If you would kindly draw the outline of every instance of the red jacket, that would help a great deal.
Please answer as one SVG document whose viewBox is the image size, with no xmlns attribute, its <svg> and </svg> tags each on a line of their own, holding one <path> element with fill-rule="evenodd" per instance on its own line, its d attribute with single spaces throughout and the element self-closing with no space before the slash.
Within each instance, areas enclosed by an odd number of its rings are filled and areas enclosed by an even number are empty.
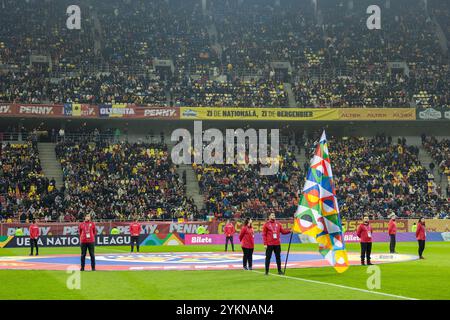
<svg viewBox="0 0 450 320">
<path fill-rule="evenodd" d="M 395 223 L 395 221 L 391 219 L 389 222 L 388 227 L 388 231 L 389 235 L 395 235 L 397 231 L 396 221 Z"/>
<path fill-rule="evenodd" d="M 130 225 L 130 232 L 131 236 L 139 236 L 141 231 L 141 225 L 139 223 L 135 222 Z"/>
<path fill-rule="evenodd" d="M 368 243 L 372 242 L 372 226 L 371 228 L 370 224 L 366 225 L 363 223 L 358 227 L 357 231 L 357 235 L 360 239 L 360 242 L 365 243 L 370 242 Z"/>
<path fill-rule="evenodd" d="M 264 245 L 280 245 L 280 234 L 288 234 L 292 231 L 284 229 L 283 229 L 282 225 L 278 222 L 274 220 L 269 220 L 264 224 L 262 233 L 263 241 Z"/>
<path fill-rule="evenodd" d="M 89 222 L 83 222 L 79 224 L 78 230 L 80 238 L 81 243 L 94 243 L 95 241 L 95 237 L 97 233 L 95 225 L 95 223 L 91 221 Z"/>
<path fill-rule="evenodd" d="M 239 239 L 241 242 L 241 247 L 244 248 L 253 249 L 254 247 L 254 231 L 252 227 L 244 226 L 243 226 L 240 233 L 239 238 Z"/>
<path fill-rule="evenodd" d="M 231 223 L 229 223 L 225 225 L 224 229 L 224 233 L 227 237 L 231 237 L 235 233 L 235 229 L 233 224 Z"/>
<path fill-rule="evenodd" d="M 416 236 L 417 240 L 426 240 L 426 231 L 425 227 L 422 223 L 418 223 L 417 225 Z"/>
<path fill-rule="evenodd" d="M 40 231 L 38 226 L 36 225 L 38 224 L 32 224 L 29 229 L 30 234 L 30 238 L 33 239 L 37 239 L 40 235 Z"/>
</svg>

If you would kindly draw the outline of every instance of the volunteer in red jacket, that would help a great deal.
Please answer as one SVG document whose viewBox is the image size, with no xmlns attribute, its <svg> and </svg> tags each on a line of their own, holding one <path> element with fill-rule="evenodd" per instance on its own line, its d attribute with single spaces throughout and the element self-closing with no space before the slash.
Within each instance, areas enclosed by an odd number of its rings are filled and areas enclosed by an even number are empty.
<svg viewBox="0 0 450 320">
<path fill-rule="evenodd" d="M 266 250 L 265 267 L 265 274 L 268 275 L 269 271 L 271 257 L 273 252 L 275 252 L 276 261 L 278 270 L 278 274 L 282 275 L 283 273 L 281 269 L 281 249 L 280 234 L 288 234 L 292 231 L 284 229 L 280 223 L 275 220 L 275 214 L 271 213 L 268 221 L 264 224 L 262 234 L 264 246 Z"/>
<path fill-rule="evenodd" d="M 91 221 L 91 217 L 88 213 L 85 216 L 84 222 L 80 223 L 78 230 L 80 238 L 81 246 L 81 267 L 80 271 L 84 271 L 85 267 L 85 260 L 87 249 L 89 252 L 91 263 L 91 267 L 92 271 L 95 271 L 95 251 L 94 253 L 96 230 L 95 223 Z"/>
<path fill-rule="evenodd" d="M 231 242 L 232 250 L 234 253 L 234 248 L 233 237 L 236 231 L 234 225 L 229 221 L 231 220 L 227 220 L 227 222 L 224 228 L 224 233 L 226 237 L 225 251 L 227 251 L 228 244 L 229 240 Z"/>
<path fill-rule="evenodd" d="M 395 249 L 396 243 L 396 236 L 397 228 L 396 221 L 396 217 L 397 216 L 393 215 L 390 220 L 388 226 L 388 231 L 390 238 L 390 252 L 391 254 L 395 254 L 396 253 Z"/>
<path fill-rule="evenodd" d="M 131 243 L 131 252 L 135 251 L 134 250 L 134 243 L 136 243 L 137 252 L 139 252 L 139 237 L 141 230 L 141 224 L 138 222 L 139 220 L 137 217 L 134 222 L 130 225 Z"/>
<path fill-rule="evenodd" d="M 38 256 L 38 240 L 40 235 L 40 231 L 35 219 L 34 220 L 33 218 L 32 223 L 29 229 L 30 237 L 30 245 L 31 251 L 30 256 L 33 256 L 33 249 L 36 248 L 36 256 Z"/>
<path fill-rule="evenodd" d="M 372 228 L 369 223 L 369 218 L 368 216 L 364 216 L 363 223 L 358 227 L 357 231 L 357 235 L 360 239 L 361 247 L 361 264 L 365 266 L 365 257 L 367 260 L 367 265 L 372 265 L 371 261 L 372 239 Z"/>
<path fill-rule="evenodd" d="M 425 224 L 425 220 L 422 216 L 422 218 L 420 218 L 418 224 L 417 223 L 416 237 L 418 241 L 419 248 L 418 251 L 419 257 L 420 259 L 424 259 L 423 254 L 424 248 L 425 250 L 426 232 Z"/>
<path fill-rule="evenodd" d="M 245 221 L 240 233 L 239 238 L 243 252 L 243 268 L 246 270 L 252 270 L 252 257 L 254 249 L 254 231 L 252 227 L 252 219 L 248 218 Z"/>
</svg>

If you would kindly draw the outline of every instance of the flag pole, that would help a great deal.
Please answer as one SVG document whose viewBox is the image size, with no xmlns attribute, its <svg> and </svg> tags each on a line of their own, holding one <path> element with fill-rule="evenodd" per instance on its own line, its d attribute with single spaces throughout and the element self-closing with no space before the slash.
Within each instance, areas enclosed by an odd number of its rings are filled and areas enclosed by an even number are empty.
<svg viewBox="0 0 450 320">
<path fill-rule="evenodd" d="M 291 232 L 290 239 L 288 247 L 288 249 L 287 253 L 284 267 L 284 271 L 283 271 L 285 274 L 288 258 L 290 250 L 291 244 L 293 234 L 292 230 Z"/>
</svg>

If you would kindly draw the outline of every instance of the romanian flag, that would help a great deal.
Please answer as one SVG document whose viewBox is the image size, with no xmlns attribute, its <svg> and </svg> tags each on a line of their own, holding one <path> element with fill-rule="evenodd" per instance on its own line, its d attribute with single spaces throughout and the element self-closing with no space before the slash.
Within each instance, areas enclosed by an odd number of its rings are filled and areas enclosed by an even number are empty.
<svg viewBox="0 0 450 320">
<path fill-rule="evenodd" d="M 344 238 L 341 220 L 336 196 L 325 131 L 324 131 L 317 147 L 309 169 L 294 221 L 294 231 L 300 233 L 313 237 L 319 244 L 319 251 L 326 260 L 335 268 L 337 272 L 341 273 L 347 270 L 349 266 L 347 252 L 345 248 Z"/>
<path fill-rule="evenodd" d="M 81 104 L 72 104 L 72 116 L 79 116 L 77 117 L 81 116 Z"/>
</svg>

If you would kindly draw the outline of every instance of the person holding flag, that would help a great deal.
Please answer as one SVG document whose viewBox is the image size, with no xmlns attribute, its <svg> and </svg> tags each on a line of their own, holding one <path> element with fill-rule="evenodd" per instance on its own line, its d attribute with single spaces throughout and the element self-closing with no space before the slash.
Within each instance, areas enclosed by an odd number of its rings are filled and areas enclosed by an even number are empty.
<svg viewBox="0 0 450 320">
<path fill-rule="evenodd" d="M 38 240 L 40 235 L 40 231 L 35 219 L 34 220 L 33 218 L 32 223 L 29 229 L 30 237 L 30 245 L 31 251 L 30 256 L 33 256 L 33 249 L 36 248 L 36 256 L 38 256 Z"/>
<path fill-rule="evenodd" d="M 284 273 L 281 268 L 281 249 L 280 234 L 290 234 L 292 231 L 284 229 L 280 223 L 275 220 L 275 213 L 271 213 L 269 216 L 269 220 L 264 224 L 262 234 L 264 246 L 266 250 L 265 267 L 265 275 L 268 275 L 272 253 L 274 252 L 275 254 L 278 272 L 278 274 L 283 275 Z"/>
<path fill-rule="evenodd" d="M 134 243 L 136 243 L 136 248 L 138 253 L 139 251 L 139 237 L 141 230 L 141 225 L 138 218 L 135 218 L 134 222 L 130 225 L 131 245 L 131 253 L 133 253 L 134 249 Z"/>
<path fill-rule="evenodd" d="M 361 265 L 365 265 L 365 257 L 367 260 L 367 265 L 372 265 L 371 261 L 372 239 L 372 228 L 370 225 L 369 220 L 369 216 L 365 215 L 363 219 L 363 223 L 358 227 L 357 231 L 357 235 L 360 239 L 361 249 Z"/>
<path fill-rule="evenodd" d="M 315 152 L 310 164 L 306 179 L 295 216 L 293 231 L 314 238 L 319 245 L 319 252 L 330 265 L 334 267 L 337 272 L 342 273 L 348 269 L 349 265 L 347 252 L 345 247 L 344 236 L 333 177 L 325 130 L 315 148 Z M 287 254 L 286 263 L 288 259 Z"/>
<path fill-rule="evenodd" d="M 86 214 L 83 222 L 79 224 L 78 230 L 81 246 L 81 267 L 80 271 L 85 271 L 85 261 L 87 249 L 89 252 L 91 263 L 91 267 L 92 271 L 95 271 L 95 254 L 94 250 L 95 246 L 95 237 L 97 233 L 95 223 L 91 221 L 91 217 L 90 214 Z"/>
</svg>

